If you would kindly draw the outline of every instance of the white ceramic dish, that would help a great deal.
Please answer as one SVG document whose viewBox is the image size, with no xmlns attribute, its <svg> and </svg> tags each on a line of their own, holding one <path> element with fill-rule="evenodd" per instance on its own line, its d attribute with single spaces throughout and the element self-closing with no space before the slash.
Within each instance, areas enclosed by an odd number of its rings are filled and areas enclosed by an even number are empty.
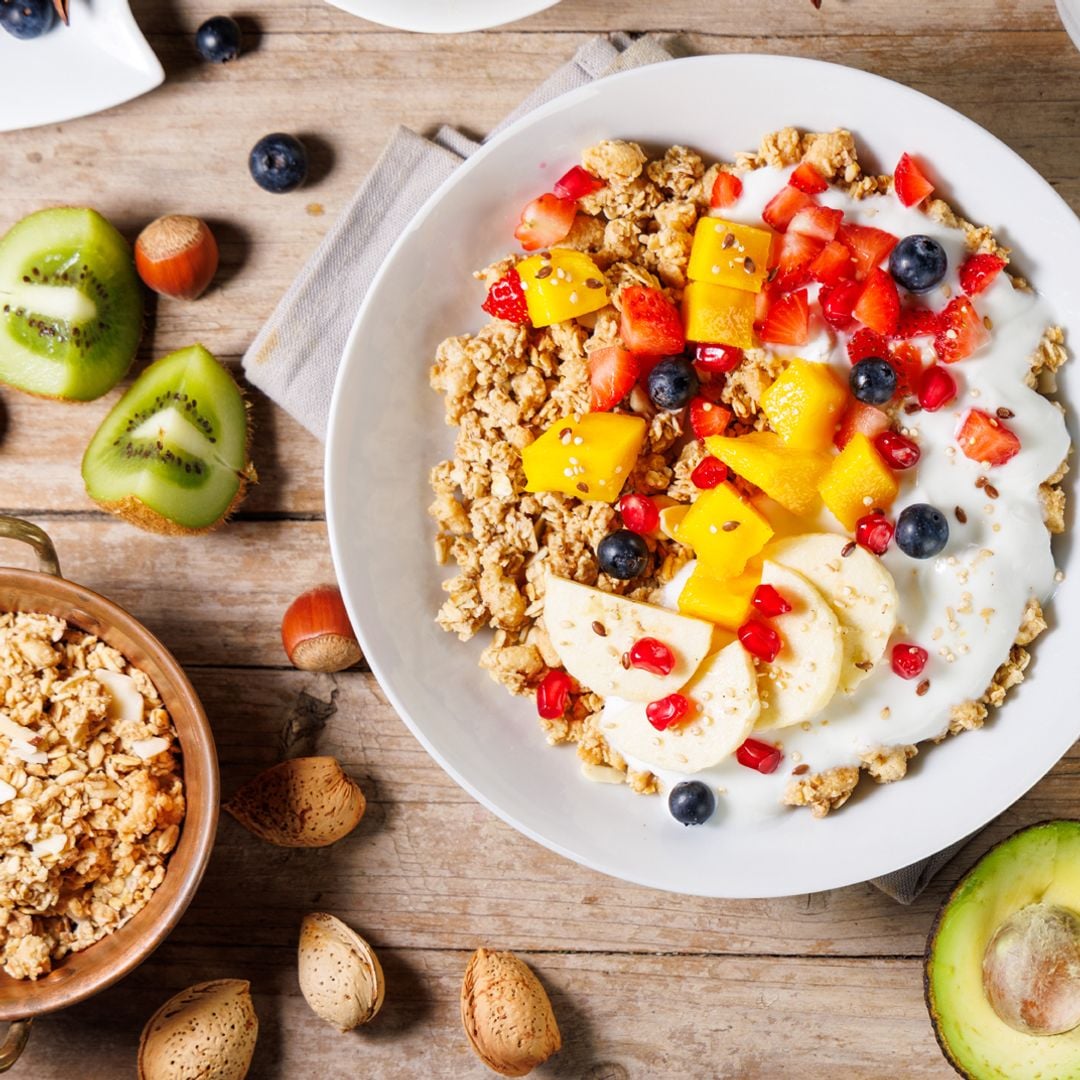
<svg viewBox="0 0 1080 1080">
<path fill-rule="evenodd" d="M 42 37 L 23 42 L 0 30 L 0 131 L 10 131 L 63 121 L 108 109 L 149 91 L 164 81 L 164 69 L 140 32 L 126 0 L 72 0 L 69 27 L 58 24 Z"/>
<path fill-rule="evenodd" d="M 480 30 L 520 20 L 555 5 L 560 0 L 327 0 L 333 5 L 352 14 L 392 28 L 427 33 L 460 33 Z"/>
<path fill-rule="evenodd" d="M 1080 49 L 1080 0 L 1057 0 L 1057 8 L 1065 28 L 1075 45 Z"/>
<path fill-rule="evenodd" d="M 427 472 L 452 446 L 452 431 L 443 425 L 442 399 L 427 387 L 428 366 L 442 337 L 482 326 L 481 293 L 469 274 L 512 248 L 511 233 L 520 207 L 579 158 L 581 149 L 605 137 L 629 137 L 660 149 L 681 141 L 719 158 L 758 144 L 761 134 L 790 123 L 811 131 L 846 126 L 855 132 L 868 168 L 890 168 L 904 149 L 919 153 L 934 166 L 940 190 L 974 221 L 990 223 L 1016 252 L 1016 265 L 1048 297 L 1075 340 L 1080 340 L 1080 284 L 1072 261 L 1080 243 L 1080 222 L 1059 197 L 1019 156 L 972 122 L 928 97 L 867 73 L 809 60 L 768 56 L 716 56 L 673 61 L 609 78 L 557 99 L 511 127 L 468 161 L 426 204 L 385 261 L 357 318 L 337 380 L 327 446 L 326 493 L 330 537 L 339 581 L 371 666 L 401 716 L 437 761 L 477 799 L 524 833 L 570 858 L 622 879 L 677 892 L 732 897 L 796 894 L 846 885 L 906 866 L 981 827 L 1037 782 L 1080 735 L 1080 716 L 1070 703 L 1080 632 L 1080 575 L 1067 577 L 1048 613 L 1054 630 L 1038 643 L 1029 679 L 984 729 L 949 741 L 918 757 L 904 782 L 863 792 L 843 810 L 819 822 L 802 810 L 752 827 L 726 828 L 722 808 L 706 826 L 686 830 L 669 819 L 662 801 L 581 779 L 573 750 L 547 748 L 529 699 L 513 699 L 474 665 L 484 642 L 464 646 L 433 623 L 447 571 L 434 565 Z M 725 109 L 725 86 L 755 87 Z M 1077 377 L 1066 370 L 1063 389 Z"/>
</svg>

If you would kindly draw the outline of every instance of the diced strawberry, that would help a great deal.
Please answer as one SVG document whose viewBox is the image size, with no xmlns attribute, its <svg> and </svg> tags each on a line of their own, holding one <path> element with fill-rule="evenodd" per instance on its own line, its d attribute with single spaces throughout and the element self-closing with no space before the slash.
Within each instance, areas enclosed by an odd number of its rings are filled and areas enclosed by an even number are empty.
<svg viewBox="0 0 1080 1080">
<path fill-rule="evenodd" d="M 852 337 L 847 346 L 848 355 L 852 365 L 868 357 L 887 358 L 889 353 L 889 342 L 878 333 L 869 329 L 859 329 Z"/>
<path fill-rule="evenodd" d="M 697 345 L 695 349 L 694 364 L 703 371 L 714 373 L 727 373 L 738 367 L 744 359 L 744 351 L 738 347 L 718 344 L 702 344 Z"/>
<path fill-rule="evenodd" d="M 810 269 L 820 253 L 823 245 L 821 241 L 790 230 L 781 236 L 775 245 L 776 273 L 773 284 L 778 291 L 788 291 L 810 282 Z"/>
<path fill-rule="evenodd" d="M 739 176 L 720 170 L 714 182 L 710 199 L 710 206 L 714 208 L 727 208 L 734 204 L 742 193 L 743 185 Z"/>
<path fill-rule="evenodd" d="M 963 453 L 972 460 L 992 466 L 1004 465 L 1021 450 L 1020 438 L 998 418 L 980 410 L 970 409 L 964 419 L 957 434 L 957 440 Z"/>
<path fill-rule="evenodd" d="M 901 306 L 897 328 L 893 336 L 903 340 L 926 335 L 936 335 L 941 328 L 940 315 L 926 308 Z"/>
<path fill-rule="evenodd" d="M 787 185 L 771 199 L 762 212 L 762 218 L 769 225 L 778 231 L 782 232 L 786 230 L 790 221 L 799 210 L 815 205 L 813 198 L 793 187 Z"/>
<path fill-rule="evenodd" d="M 969 257 L 961 266 L 959 270 L 959 276 L 961 287 L 969 296 L 975 296 L 982 292 L 991 284 L 1006 265 L 1006 261 L 997 255 L 989 254 L 976 254 Z"/>
<path fill-rule="evenodd" d="M 760 335 L 763 341 L 780 344 L 795 345 L 805 344 L 809 339 L 809 307 L 806 289 L 783 296 L 770 307 L 764 321 Z"/>
<path fill-rule="evenodd" d="M 890 335 L 896 332 L 900 307 L 898 291 L 890 274 L 876 267 L 870 270 L 862 293 L 853 310 L 854 317 L 865 326 L 883 335 Z"/>
<path fill-rule="evenodd" d="M 863 290 L 862 283 L 851 281 L 843 281 L 834 286 L 823 285 L 819 291 L 818 297 L 825 320 L 831 326 L 837 329 L 847 329 L 853 321 L 853 310 Z"/>
<path fill-rule="evenodd" d="M 817 169 L 811 163 L 803 162 L 795 169 L 789 178 L 788 184 L 800 191 L 810 195 L 821 193 L 827 190 L 828 184 Z"/>
<path fill-rule="evenodd" d="M 641 374 L 638 358 L 621 346 L 616 345 L 593 350 L 588 356 L 591 392 L 590 399 L 590 410 L 594 412 L 607 412 L 620 402 L 631 390 Z"/>
<path fill-rule="evenodd" d="M 521 213 L 520 223 L 513 233 L 525 251 L 532 251 L 552 246 L 565 238 L 572 227 L 577 210 L 576 200 L 560 197 L 549 192 L 527 204 Z"/>
<path fill-rule="evenodd" d="M 553 188 L 553 193 L 560 198 L 578 200 L 601 189 L 606 186 L 605 181 L 594 176 L 582 167 L 575 165 L 562 176 L 555 184 Z"/>
<path fill-rule="evenodd" d="M 755 306 L 754 327 L 755 331 L 759 331 L 767 316 L 769 309 L 781 295 L 781 291 L 777 286 L 775 281 L 771 282 L 766 279 L 761 289 L 755 297 Z"/>
<path fill-rule="evenodd" d="M 916 346 L 902 342 L 893 346 L 885 358 L 893 368 L 897 377 L 896 395 L 901 398 L 914 395 L 920 383 L 923 367 L 922 355 Z"/>
<path fill-rule="evenodd" d="M 809 269 L 812 279 L 827 285 L 835 285 L 841 281 L 853 278 L 855 273 L 855 265 L 850 252 L 845 245 L 836 240 L 828 242 Z"/>
<path fill-rule="evenodd" d="M 697 438 L 703 439 L 709 436 L 724 435 L 733 415 L 732 411 L 724 406 L 712 402 L 701 395 L 693 399 L 690 404 L 689 417 L 692 430 Z"/>
<path fill-rule="evenodd" d="M 856 276 L 861 279 L 866 277 L 871 269 L 879 266 L 888 256 L 898 242 L 897 237 L 883 230 L 867 226 L 843 223 L 838 230 L 837 238 L 851 251 L 856 263 Z"/>
<path fill-rule="evenodd" d="M 945 363 L 953 363 L 968 357 L 989 341 L 990 335 L 970 300 L 965 297 L 954 297 L 940 314 L 941 327 L 935 337 L 934 346 L 939 358 Z"/>
<path fill-rule="evenodd" d="M 622 310 L 619 331 L 623 344 L 633 352 L 641 356 L 654 357 L 678 354 L 683 351 L 685 340 L 684 330 L 678 309 L 659 289 L 642 286 L 628 286 L 621 291 Z"/>
<path fill-rule="evenodd" d="M 503 319 L 514 323 L 522 324 L 530 322 L 525 298 L 520 277 L 516 269 L 511 269 L 491 286 L 485 300 L 481 306 L 483 310 L 494 317 Z"/>
<path fill-rule="evenodd" d="M 799 210 L 791 219 L 788 225 L 788 231 L 817 239 L 827 243 L 834 239 L 844 216 L 843 211 L 824 206 L 812 205 Z"/>
<path fill-rule="evenodd" d="M 929 181 L 913 158 L 904 152 L 895 168 L 893 177 L 894 189 L 902 205 L 909 207 L 919 204 L 934 190 L 934 185 Z"/>
<path fill-rule="evenodd" d="M 890 422 L 887 414 L 874 406 L 853 400 L 843 415 L 834 437 L 834 443 L 838 449 L 842 450 L 856 433 L 862 433 L 872 440 L 879 434 L 887 430 Z"/>
</svg>

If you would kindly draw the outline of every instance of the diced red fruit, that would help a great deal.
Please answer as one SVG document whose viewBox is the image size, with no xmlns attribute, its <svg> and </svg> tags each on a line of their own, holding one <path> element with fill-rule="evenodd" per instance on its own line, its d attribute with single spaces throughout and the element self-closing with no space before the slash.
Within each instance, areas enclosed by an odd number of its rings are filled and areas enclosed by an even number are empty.
<svg viewBox="0 0 1080 1080">
<path fill-rule="evenodd" d="M 689 710 L 689 702 L 682 694 L 674 693 L 660 700 L 648 703 L 646 707 L 647 718 L 652 726 L 659 731 L 663 731 L 682 720 Z"/>
<path fill-rule="evenodd" d="M 629 658 L 631 666 L 661 676 L 665 676 L 671 673 L 675 665 L 675 658 L 671 649 L 664 643 L 654 638 L 646 637 L 634 642 L 629 651 Z"/>
<path fill-rule="evenodd" d="M 742 765 L 764 774 L 769 774 L 775 771 L 783 757 L 782 752 L 773 745 L 751 738 L 738 747 L 735 753 L 737 761 Z"/>
<path fill-rule="evenodd" d="M 893 346 L 886 357 L 897 376 L 896 395 L 901 398 L 915 394 L 922 374 L 923 360 L 921 352 L 914 346 L 905 342 L 902 342 Z"/>
<path fill-rule="evenodd" d="M 825 321 L 831 326 L 837 329 L 847 329 L 853 321 L 853 310 L 862 292 L 862 284 L 854 281 L 843 281 L 834 286 L 823 285 L 819 291 L 818 297 Z"/>
<path fill-rule="evenodd" d="M 848 343 L 847 348 L 849 359 L 852 365 L 868 357 L 887 358 L 889 353 L 889 343 L 882 335 L 870 329 L 859 329 L 852 337 Z"/>
<path fill-rule="evenodd" d="M 924 410 L 931 412 L 937 411 L 954 400 L 958 392 L 956 381 L 943 366 L 935 364 L 926 369 L 920 378 L 917 390 L 917 398 L 920 405 Z"/>
<path fill-rule="evenodd" d="M 992 466 L 1003 465 L 1014 457 L 1021 450 L 1021 443 L 1016 434 L 997 417 L 976 409 L 970 409 L 965 417 L 957 434 L 957 439 L 963 453 L 972 460 Z"/>
<path fill-rule="evenodd" d="M 643 535 L 653 533 L 659 528 L 660 522 L 659 510 L 652 499 L 642 494 L 632 493 L 621 496 L 619 500 L 618 507 L 624 526 L 631 531 Z"/>
<path fill-rule="evenodd" d="M 481 309 L 494 317 L 520 324 L 530 322 L 523 289 L 520 277 L 516 269 L 511 269 L 491 286 Z"/>
<path fill-rule="evenodd" d="M 576 200 L 560 197 L 552 193 L 547 193 L 530 202 L 521 212 L 520 222 L 513 234 L 525 251 L 533 251 L 553 246 L 565 238 L 573 225 L 577 210 Z"/>
<path fill-rule="evenodd" d="M 910 680 L 918 677 L 923 671 L 928 660 L 928 651 L 920 646 L 909 643 L 898 643 L 893 648 L 891 656 L 891 664 L 893 672 L 904 679 Z"/>
<path fill-rule="evenodd" d="M 806 289 L 780 297 L 769 309 L 765 318 L 759 335 L 763 341 L 777 344 L 798 345 L 805 344 L 809 339 L 809 307 Z"/>
<path fill-rule="evenodd" d="M 909 207 L 919 204 L 935 189 L 913 158 L 904 152 L 895 168 L 893 177 L 894 189 L 902 205 Z"/>
<path fill-rule="evenodd" d="M 914 466 L 918 461 L 921 455 L 918 445 L 908 438 L 896 432 L 890 431 L 883 431 L 873 439 L 875 448 L 889 467 L 898 470 L 905 470 Z"/>
<path fill-rule="evenodd" d="M 990 339 L 990 334 L 968 297 L 954 297 L 940 314 L 940 329 L 935 337 L 934 346 L 938 356 L 944 363 L 952 363 L 969 357 Z"/>
<path fill-rule="evenodd" d="M 817 169 L 811 163 L 805 162 L 796 167 L 790 177 L 788 183 L 800 191 L 810 195 L 821 193 L 827 190 L 828 184 Z"/>
<path fill-rule="evenodd" d="M 790 231 L 781 237 L 776 247 L 776 274 L 774 280 L 774 288 L 779 291 L 787 291 L 807 284 L 811 278 L 811 267 L 822 250 L 822 241 Z"/>
<path fill-rule="evenodd" d="M 962 265 L 959 270 L 960 285 L 964 292 L 971 296 L 977 295 L 989 287 L 1006 264 L 1005 260 L 996 255 L 987 253 L 971 255 Z"/>
<path fill-rule="evenodd" d="M 724 406 L 712 402 L 703 396 L 698 396 L 691 401 L 689 415 L 691 427 L 696 437 L 700 439 L 725 433 L 733 415 L 732 411 Z"/>
<path fill-rule="evenodd" d="M 890 274 L 876 267 L 871 269 L 867 277 L 865 286 L 853 310 L 854 317 L 865 326 L 885 336 L 894 334 L 898 323 L 900 307 L 899 296 L 895 283 Z"/>
<path fill-rule="evenodd" d="M 751 619 L 738 628 L 737 635 L 744 648 L 754 656 L 763 661 L 769 663 L 776 659 L 783 646 L 783 641 L 779 633 L 773 628 L 759 621 Z"/>
<path fill-rule="evenodd" d="M 565 714 L 572 686 L 571 678 L 563 669 L 553 669 L 548 671 L 537 688 L 536 699 L 538 714 L 545 719 L 559 719 Z"/>
<path fill-rule="evenodd" d="M 727 373 L 738 367 L 744 359 L 744 353 L 742 349 L 732 346 L 716 344 L 698 344 L 695 350 L 694 363 L 704 371 L 718 373 Z"/>
<path fill-rule="evenodd" d="M 835 285 L 843 281 L 853 279 L 855 272 L 855 265 L 848 247 L 836 240 L 831 240 L 820 252 L 810 267 L 810 274 L 813 279 L 825 285 Z"/>
<path fill-rule="evenodd" d="M 605 181 L 599 179 L 580 166 L 575 165 L 554 184 L 553 193 L 560 198 L 578 200 L 601 189 L 606 186 Z"/>
<path fill-rule="evenodd" d="M 879 556 L 884 554 L 892 540 L 895 529 L 882 510 L 875 510 L 856 521 L 855 541 L 862 547 Z"/>
<path fill-rule="evenodd" d="M 762 584 L 755 589 L 751 599 L 752 606 L 762 616 L 770 618 L 784 614 L 792 610 L 792 605 L 772 585 Z"/>
<path fill-rule="evenodd" d="M 844 216 L 842 210 L 816 205 L 811 205 L 797 211 L 788 224 L 788 231 L 812 237 L 827 243 L 833 241 Z"/>
<path fill-rule="evenodd" d="M 834 445 L 842 450 L 856 433 L 862 433 L 872 440 L 881 433 L 887 430 L 890 422 L 888 414 L 876 407 L 854 400 L 848 407 L 834 437 Z"/>
<path fill-rule="evenodd" d="M 856 276 L 861 279 L 866 277 L 871 269 L 880 266 L 881 262 L 888 257 L 899 238 L 883 230 L 867 226 L 843 223 L 838 230 L 837 237 L 852 253 L 856 266 Z"/>
<path fill-rule="evenodd" d="M 908 339 L 925 335 L 936 335 L 941 328 L 941 320 L 939 315 L 929 309 L 923 308 L 901 306 L 898 323 L 896 330 L 892 336 L 902 339 Z"/>
<path fill-rule="evenodd" d="M 639 356 L 658 357 L 680 354 L 685 346 L 685 336 L 679 311 L 668 297 L 658 289 L 642 286 L 631 286 L 623 289 L 620 296 L 622 308 L 619 333 L 624 345 Z"/>
<path fill-rule="evenodd" d="M 616 345 L 593 350 L 588 355 L 590 382 L 590 412 L 607 412 L 624 399 L 641 376 L 641 364 L 635 355 L 623 347 Z"/>
<path fill-rule="evenodd" d="M 734 204 L 741 195 L 743 188 L 742 179 L 731 173 L 720 171 L 714 182 L 710 199 L 710 206 L 714 208 L 727 208 Z"/>
<path fill-rule="evenodd" d="M 763 220 L 774 229 L 780 232 L 784 232 L 792 219 L 798 211 L 806 207 L 816 205 L 812 197 L 787 184 L 766 205 L 762 213 Z"/>
<path fill-rule="evenodd" d="M 715 457 L 707 456 L 693 470 L 690 478 L 695 487 L 704 490 L 709 490 L 718 486 L 728 478 L 728 471 L 726 466 Z"/>
</svg>

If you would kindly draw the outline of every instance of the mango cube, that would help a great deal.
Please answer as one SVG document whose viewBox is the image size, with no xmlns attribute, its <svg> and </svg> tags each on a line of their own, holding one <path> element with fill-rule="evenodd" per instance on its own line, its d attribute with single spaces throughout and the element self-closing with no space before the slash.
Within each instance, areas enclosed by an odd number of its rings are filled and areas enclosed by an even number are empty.
<svg viewBox="0 0 1080 1080">
<path fill-rule="evenodd" d="M 559 491 L 586 501 L 615 502 L 636 461 L 646 435 L 646 422 L 640 417 L 611 413 L 586 413 L 578 421 L 571 417 L 557 421 L 521 452 L 528 491 Z"/>
<path fill-rule="evenodd" d="M 751 598 L 761 579 L 760 567 L 755 571 L 748 571 L 732 578 L 718 578 L 713 576 L 705 565 L 699 562 L 685 584 L 678 598 L 678 606 L 681 613 L 713 622 L 732 632 L 736 631 L 746 620 L 750 612 Z"/>
<path fill-rule="evenodd" d="M 827 507 L 848 530 L 854 530 L 858 520 L 875 508 L 887 509 L 898 493 L 898 485 L 894 476 L 865 434 L 856 433 L 833 461 L 827 474 L 820 483 L 820 493 Z"/>
<path fill-rule="evenodd" d="M 574 250 L 555 248 L 547 256 L 536 255 L 522 261 L 516 268 L 521 280 L 530 319 L 534 327 L 544 327 L 595 311 L 606 306 L 609 302 L 604 275 L 588 255 Z"/>
<path fill-rule="evenodd" d="M 729 482 L 701 493 L 675 531 L 677 541 L 692 548 L 700 562 L 710 575 L 720 578 L 732 578 L 742 573 L 748 561 L 760 551 L 774 534 L 766 518 L 742 498 Z"/>
<path fill-rule="evenodd" d="M 832 445 L 838 420 L 849 400 L 849 391 L 828 364 L 793 359 L 786 369 L 761 396 L 761 406 L 772 428 L 789 448 L 824 452 Z"/>
<path fill-rule="evenodd" d="M 682 313 L 686 337 L 689 341 L 728 345 L 744 349 L 752 348 L 755 343 L 753 328 L 755 313 L 755 298 L 753 293 L 705 282 L 690 281 L 683 292 Z"/>
<path fill-rule="evenodd" d="M 690 510 L 690 504 L 673 504 L 660 510 L 660 522 L 659 529 L 662 534 L 673 540 L 678 539 L 676 534 L 678 527 Z"/>
<path fill-rule="evenodd" d="M 701 217 L 695 229 L 688 269 L 688 277 L 693 281 L 700 281 L 754 293 L 761 291 L 767 273 L 773 234 L 768 230 L 711 217 Z"/>
<path fill-rule="evenodd" d="M 752 432 L 738 437 L 712 436 L 706 439 L 706 449 L 740 476 L 758 487 L 787 510 L 802 517 L 812 514 L 818 505 L 818 485 L 829 469 L 829 455 L 816 451 L 796 450 L 784 445 L 774 432 Z"/>
</svg>

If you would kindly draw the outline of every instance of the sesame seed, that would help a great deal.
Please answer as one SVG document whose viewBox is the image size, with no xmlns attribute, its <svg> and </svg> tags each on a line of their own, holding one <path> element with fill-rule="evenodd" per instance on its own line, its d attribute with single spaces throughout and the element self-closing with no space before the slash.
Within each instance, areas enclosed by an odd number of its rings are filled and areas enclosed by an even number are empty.
<svg viewBox="0 0 1080 1080">
<path fill-rule="evenodd" d="M 711 271 L 714 276 L 720 274 L 720 266 L 715 264 L 711 267 Z"/>
<path fill-rule="evenodd" d="M 575 466 L 580 464 L 579 459 L 571 455 L 568 460 L 570 464 Z"/>
<path fill-rule="evenodd" d="M 569 300 L 571 304 L 576 304 L 579 298 L 577 291 L 573 291 L 570 295 Z"/>
<path fill-rule="evenodd" d="M 714 524 L 709 525 L 709 532 L 712 534 L 718 534 L 718 527 Z"/>
<path fill-rule="evenodd" d="M 582 445 L 584 441 L 583 437 L 577 436 L 573 439 L 574 445 Z"/>
<path fill-rule="evenodd" d="M 565 468 L 563 471 L 563 475 L 566 477 L 572 477 L 574 474 L 574 470 L 571 468 Z"/>
</svg>

